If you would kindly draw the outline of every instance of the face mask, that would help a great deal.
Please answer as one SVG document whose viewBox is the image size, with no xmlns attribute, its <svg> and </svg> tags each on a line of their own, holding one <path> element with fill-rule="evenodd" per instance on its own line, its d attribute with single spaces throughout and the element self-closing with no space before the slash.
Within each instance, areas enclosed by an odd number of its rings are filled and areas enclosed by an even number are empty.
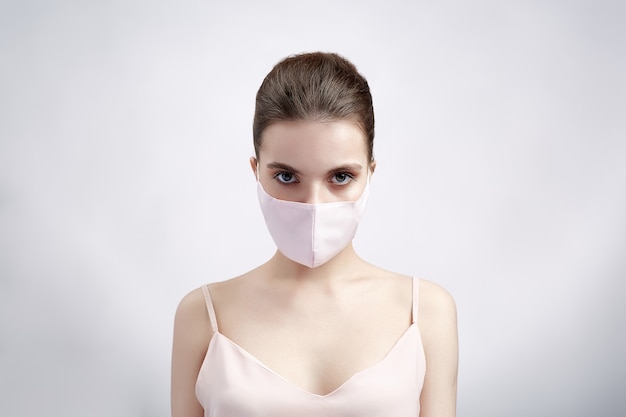
<svg viewBox="0 0 626 417">
<path fill-rule="evenodd" d="M 269 195 L 258 181 L 258 196 L 262 212 L 269 231 L 280 252 L 289 259 L 311 268 L 319 266 L 331 259 L 347 246 L 354 237 L 369 195 L 369 178 L 361 197 L 357 201 L 349 202 L 337 202 L 313 204 L 280 200 Z"/>
</svg>

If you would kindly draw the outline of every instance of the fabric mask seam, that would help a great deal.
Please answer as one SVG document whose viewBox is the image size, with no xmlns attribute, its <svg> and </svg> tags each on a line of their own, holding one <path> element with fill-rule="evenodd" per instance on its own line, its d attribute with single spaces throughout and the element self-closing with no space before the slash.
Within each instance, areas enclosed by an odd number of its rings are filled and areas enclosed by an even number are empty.
<svg viewBox="0 0 626 417">
<path fill-rule="evenodd" d="M 317 220 L 317 207 L 314 207 L 313 212 L 312 210 L 313 215 L 312 228 L 310 236 L 311 240 L 310 244 L 312 249 L 311 254 L 312 259 L 311 260 L 311 264 L 314 268 L 315 266 L 316 258 L 315 253 L 316 255 L 315 238 L 315 232 Z"/>
</svg>

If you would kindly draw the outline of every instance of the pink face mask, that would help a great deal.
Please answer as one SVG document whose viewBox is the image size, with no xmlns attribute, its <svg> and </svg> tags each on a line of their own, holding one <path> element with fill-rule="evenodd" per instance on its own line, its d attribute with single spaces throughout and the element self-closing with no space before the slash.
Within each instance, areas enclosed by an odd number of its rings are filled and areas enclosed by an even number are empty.
<svg viewBox="0 0 626 417">
<path fill-rule="evenodd" d="M 303 265 L 314 268 L 325 263 L 336 255 L 348 245 L 354 237 L 369 195 L 369 175 L 368 181 L 361 196 L 357 201 L 349 202 L 337 202 L 313 204 L 279 200 L 269 195 L 258 181 L 258 196 L 262 212 L 268 229 L 279 251 L 288 258 Z"/>
</svg>

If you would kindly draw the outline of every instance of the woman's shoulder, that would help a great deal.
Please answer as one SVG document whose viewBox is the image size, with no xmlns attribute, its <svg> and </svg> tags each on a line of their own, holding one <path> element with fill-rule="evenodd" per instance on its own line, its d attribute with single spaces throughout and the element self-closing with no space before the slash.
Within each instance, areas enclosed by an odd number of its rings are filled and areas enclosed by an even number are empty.
<svg viewBox="0 0 626 417">
<path fill-rule="evenodd" d="M 421 330 L 424 336 L 429 335 L 440 335 L 445 333 L 449 333 L 451 338 L 456 333 L 457 319 L 456 304 L 451 294 L 441 286 L 431 281 L 419 279 L 419 290 L 418 319 Z"/>
<path fill-rule="evenodd" d="M 447 304 L 454 303 L 454 300 L 451 294 L 444 288 L 440 285 L 432 281 L 423 278 L 419 278 L 419 283 L 420 301 L 423 296 L 426 299 L 425 302 L 431 301 L 437 303 L 443 303 Z"/>
<path fill-rule="evenodd" d="M 208 320 L 208 303 L 214 304 L 216 299 L 220 300 L 226 295 L 235 291 L 241 286 L 243 280 L 243 276 L 237 276 L 226 280 L 213 282 L 205 284 L 188 292 L 181 300 L 178 306 L 176 315 L 189 318 L 194 319 L 200 316 L 206 316 Z"/>
<path fill-rule="evenodd" d="M 203 293 L 202 287 L 199 287 L 187 293 L 180 301 L 176 310 L 175 319 L 175 326 L 178 327 L 188 328 L 193 327 L 206 327 L 207 324 L 210 324 L 205 297 Z"/>
<path fill-rule="evenodd" d="M 402 292 L 411 291 L 415 282 L 418 282 L 419 306 L 429 312 L 442 311 L 455 311 L 456 307 L 453 297 L 448 291 L 438 284 L 432 281 L 425 279 L 382 269 L 377 267 L 378 271 L 377 277 L 380 278 L 380 282 L 385 282 L 396 287 Z"/>
<path fill-rule="evenodd" d="M 456 314 L 456 307 L 455 302 L 451 294 L 445 289 L 437 283 L 424 279 L 419 278 L 419 299 L 420 313 L 424 312 L 426 314 Z"/>
</svg>

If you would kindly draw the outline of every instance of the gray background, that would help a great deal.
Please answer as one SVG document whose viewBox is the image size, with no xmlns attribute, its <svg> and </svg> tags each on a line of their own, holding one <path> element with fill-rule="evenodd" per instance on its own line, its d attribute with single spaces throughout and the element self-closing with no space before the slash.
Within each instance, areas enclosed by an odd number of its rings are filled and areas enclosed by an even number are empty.
<svg viewBox="0 0 626 417">
<path fill-rule="evenodd" d="M 1 1 L 0 11 L 0 416 L 168 416 L 171 332 L 175 307 L 183 294 L 204 283 L 229 278 L 264 262 L 275 250 L 258 210 L 254 179 L 248 165 L 254 95 L 263 77 L 278 60 L 291 53 L 316 50 L 337 51 L 353 61 L 369 80 L 374 97 L 377 120 L 376 156 L 378 161 L 369 207 L 354 244 L 363 257 L 384 267 L 439 282 L 453 294 L 458 304 L 460 341 L 459 416 L 624 416 L 626 247 L 626 24 L 625 1 L 315 1 L 31 1 Z"/>
</svg>

